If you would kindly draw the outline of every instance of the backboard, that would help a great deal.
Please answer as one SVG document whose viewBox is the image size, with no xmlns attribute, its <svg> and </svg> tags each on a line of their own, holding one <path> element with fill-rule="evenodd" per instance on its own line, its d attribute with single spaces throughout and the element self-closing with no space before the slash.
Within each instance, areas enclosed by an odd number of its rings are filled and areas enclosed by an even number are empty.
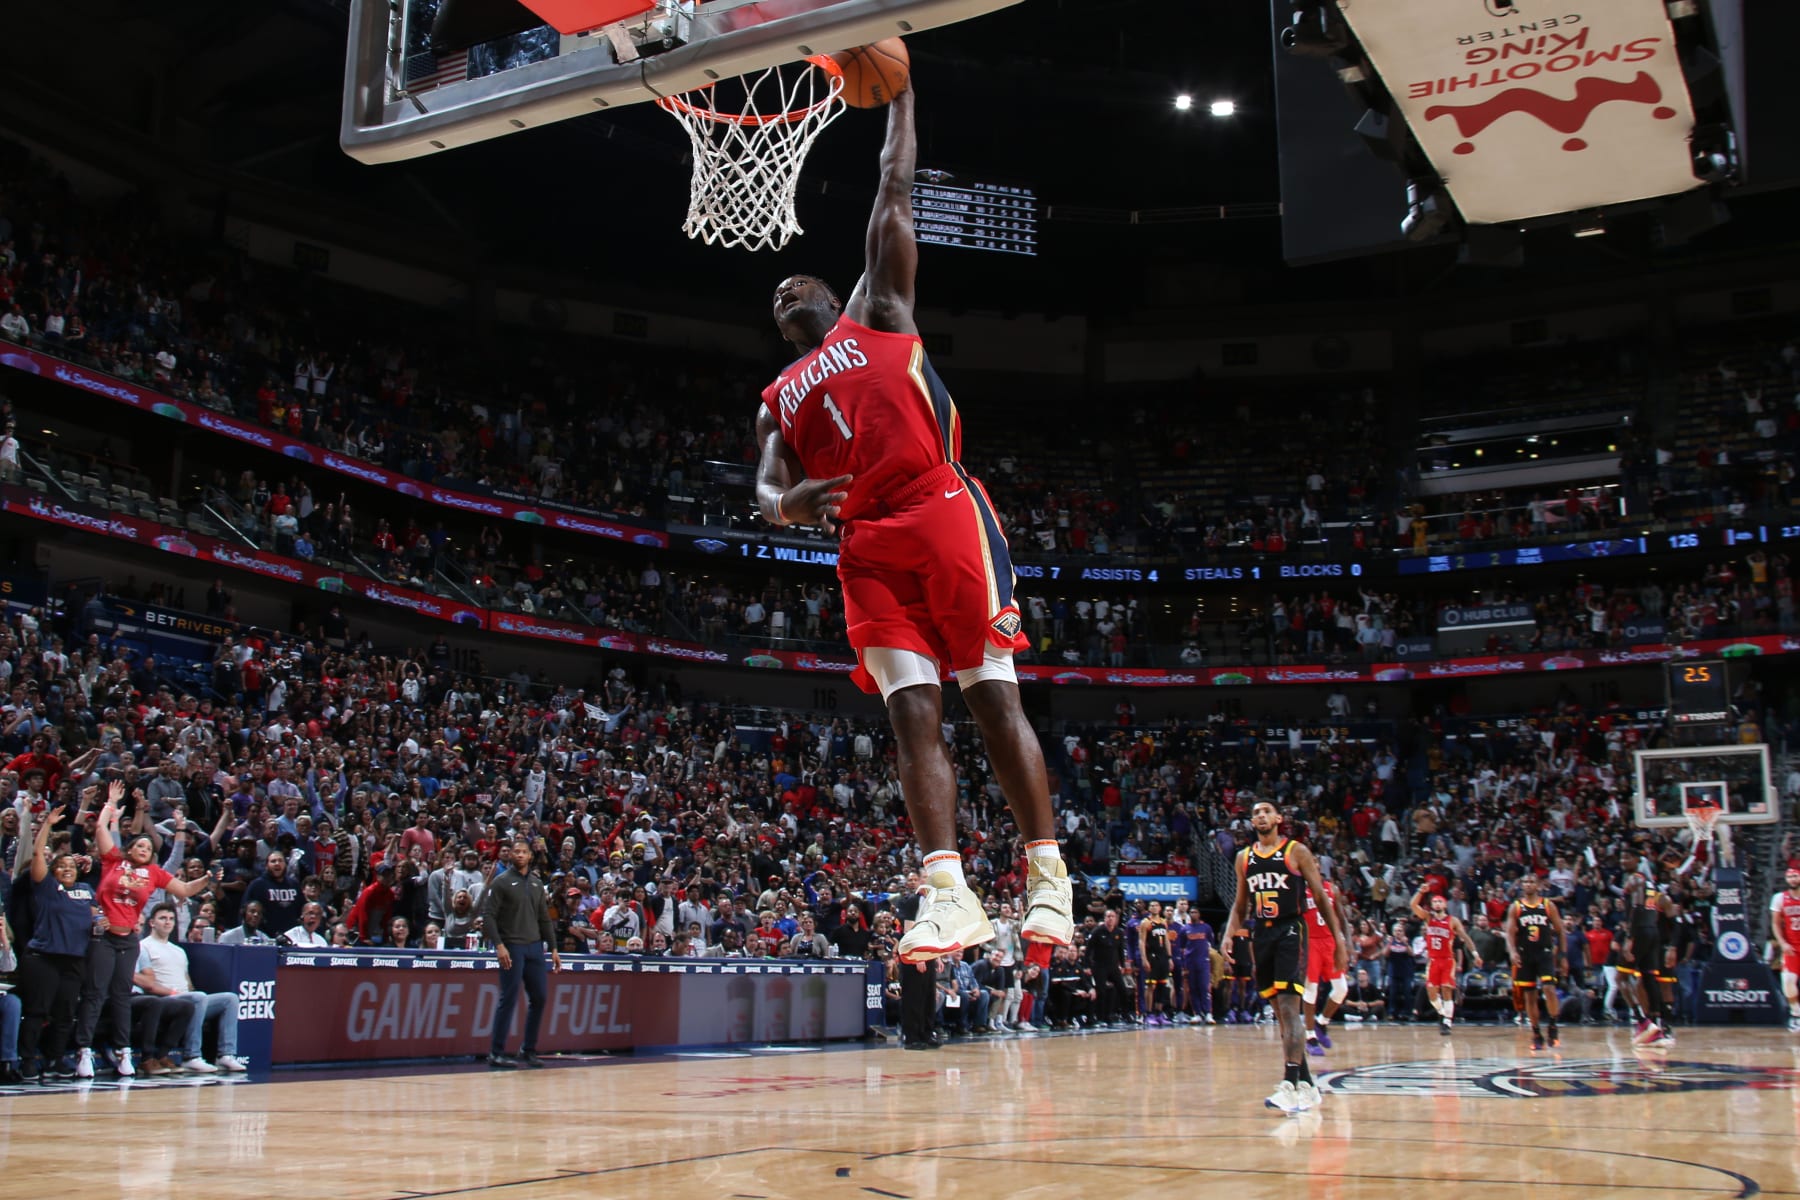
<svg viewBox="0 0 1800 1200">
<path fill-rule="evenodd" d="M 570 29 L 583 23 L 569 13 L 584 8 L 602 18 L 638 7 L 638 15 L 579 33 L 562 33 L 549 25 L 462 52 L 433 55 L 428 33 L 438 0 L 352 0 L 340 134 L 343 151 L 368 164 L 414 158 L 602 110 L 680 94 L 729 77 L 978 17 L 1020 0 L 646 0 L 636 5 L 613 0 L 558 0 L 559 24 Z M 536 0 L 531 8 L 544 13 L 544 0 Z"/>
<path fill-rule="evenodd" d="M 1720 823 L 1733 825 L 1775 823 L 1780 817 L 1779 797 L 1771 779 L 1769 750 L 1766 744 L 1671 748 L 1637 751 L 1635 757 L 1634 820 L 1640 826 L 1650 828 L 1681 827 L 1687 825 L 1686 809 L 1714 804 L 1721 808 Z"/>
</svg>

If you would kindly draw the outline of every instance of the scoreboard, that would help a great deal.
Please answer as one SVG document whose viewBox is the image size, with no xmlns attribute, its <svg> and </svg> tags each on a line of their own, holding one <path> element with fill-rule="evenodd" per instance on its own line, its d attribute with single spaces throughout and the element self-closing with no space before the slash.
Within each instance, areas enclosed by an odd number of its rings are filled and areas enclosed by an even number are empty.
<svg viewBox="0 0 1800 1200">
<path fill-rule="evenodd" d="M 1032 188 L 964 180 L 946 171 L 923 168 L 916 173 L 912 193 L 915 232 L 918 243 L 949 246 L 1034 257 L 1038 254 L 1037 238 L 1038 204 Z"/>
</svg>

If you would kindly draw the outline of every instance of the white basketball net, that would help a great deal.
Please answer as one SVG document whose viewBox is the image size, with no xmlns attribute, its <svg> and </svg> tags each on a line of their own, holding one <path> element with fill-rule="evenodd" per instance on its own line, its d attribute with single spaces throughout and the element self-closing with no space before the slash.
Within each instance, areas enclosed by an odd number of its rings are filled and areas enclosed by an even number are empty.
<svg viewBox="0 0 1800 1200">
<path fill-rule="evenodd" d="M 1693 844 L 1697 846 L 1703 841 L 1709 843 L 1713 841 L 1722 810 L 1719 806 L 1706 805 L 1686 809 L 1684 814 L 1693 837 Z"/>
<path fill-rule="evenodd" d="M 1732 866 L 1734 858 L 1729 829 L 1721 823 L 1722 807 L 1707 805 L 1686 809 L 1684 815 L 1692 835 L 1692 852 L 1698 853 L 1703 842 L 1707 849 L 1707 866 L 1709 870 L 1719 866 Z"/>
<path fill-rule="evenodd" d="M 804 160 L 818 134 L 843 111 L 841 70 L 828 58 L 820 56 L 658 100 L 657 105 L 677 117 L 689 135 L 693 160 L 690 204 L 683 232 L 710 245 L 741 246 L 749 250 L 783 247 L 792 236 L 803 232 L 795 213 L 796 189 Z"/>
</svg>

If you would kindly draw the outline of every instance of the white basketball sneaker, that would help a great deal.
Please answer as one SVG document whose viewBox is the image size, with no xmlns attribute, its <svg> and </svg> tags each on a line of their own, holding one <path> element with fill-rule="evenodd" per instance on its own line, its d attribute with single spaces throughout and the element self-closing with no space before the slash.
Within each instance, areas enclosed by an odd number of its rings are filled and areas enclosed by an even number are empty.
<svg viewBox="0 0 1800 1200">
<path fill-rule="evenodd" d="M 1065 863 L 1059 858 L 1053 859 L 1028 857 L 1028 877 L 1026 889 L 1027 912 L 1021 926 L 1023 940 L 1061 946 L 1073 945 L 1072 890 Z"/>
<path fill-rule="evenodd" d="M 1270 1096 L 1265 1099 L 1265 1106 L 1289 1114 L 1300 1111 L 1298 1093 L 1295 1085 L 1292 1081 L 1284 1079 Z"/>
<path fill-rule="evenodd" d="M 898 953 L 902 962 L 913 963 L 935 959 L 993 940 L 994 932 L 976 895 L 966 884 L 958 886 L 947 873 L 935 873 L 929 879 L 928 904 L 918 920 L 899 942 Z"/>
<path fill-rule="evenodd" d="M 1295 1087 L 1298 1111 L 1310 1111 L 1320 1107 L 1322 1100 L 1322 1096 L 1314 1082 L 1306 1081 Z"/>
</svg>

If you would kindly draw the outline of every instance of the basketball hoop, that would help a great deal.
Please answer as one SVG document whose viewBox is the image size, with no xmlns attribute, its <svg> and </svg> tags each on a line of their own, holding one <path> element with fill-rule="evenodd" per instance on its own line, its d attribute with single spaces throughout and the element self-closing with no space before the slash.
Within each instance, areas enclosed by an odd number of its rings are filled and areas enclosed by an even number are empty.
<svg viewBox="0 0 1800 1200">
<path fill-rule="evenodd" d="M 794 212 L 799 173 L 816 136 L 844 110 L 842 69 L 828 57 L 821 55 L 655 101 L 657 105 L 678 118 L 689 135 L 693 160 L 690 204 L 683 232 L 710 245 L 741 246 L 747 249 L 782 248 L 793 235 L 803 232 Z"/>
<path fill-rule="evenodd" d="M 1688 826 L 1693 836 L 1693 843 L 1696 849 L 1703 839 L 1709 845 L 1713 843 L 1716 830 L 1723 810 L 1719 805 L 1704 804 L 1692 806 L 1683 811 Z"/>
</svg>

